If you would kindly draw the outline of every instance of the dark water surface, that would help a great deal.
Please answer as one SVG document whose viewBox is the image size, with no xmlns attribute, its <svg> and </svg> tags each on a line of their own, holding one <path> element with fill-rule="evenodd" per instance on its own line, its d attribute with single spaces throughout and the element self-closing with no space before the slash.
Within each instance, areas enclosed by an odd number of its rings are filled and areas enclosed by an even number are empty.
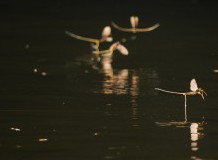
<svg viewBox="0 0 218 160">
<path fill-rule="evenodd" d="M 182 7 L 163 9 L 157 13 L 150 10 L 143 12 L 141 7 L 140 25 L 144 26 L 160 22 L 161 26 L 155 31 L 148 33 L 137 34 L 135 41 L 129 38 L 133 35 L 112 30 L 115 39 L 127 38 L 124 44 L 129 49 L 129 56 L 125 57 L 115 52 L 112 65 L 104 66 L 93 64 L 91 60 L 91 48 L 89 43 L 84 42 L 73 39 L 64 34 L 65 29 L 85 36 L 96 37 L 100 36 L 102 28 L 107 25 L 113 20 L 120 24 L 127 25 L 132 12 L 110 15 L 107 9 L 107 16 L 100 14 L 83 16 L 79 18 L 74 15 L 70 15 L 69 7 L 61 16 L 54 7 L 51 12 L 30 14 L 2 13 L 2 22 L 0 32 L 1 51 L 0 58 L 1 85 L 0 110 L 0 159 L 44 160 L 103 159 L 109 160 L 114 159 L 136 160 L 155 159 L 182 159 L 205 160 L 218 159 L 218 73 L 214 72 L 218 67 L 218 51 L 217 42 L 218 32 L 215 11 L 215 7 L 207 8 L 200 6 Z M 154 90 L 155 87 L 177 91 L 189 91 L 189 83 L 192 78 L 196 78 L 199 86 L 207 92 L 208 96 L 204 102 L 200 96 L 188 97 L 188 102 L 187 114 L 188 122 L 184 124 L 184 97 L 180 96 L 167 94 Z M 108 43 L 102 46 L 108 48 Z"/>
</svg>

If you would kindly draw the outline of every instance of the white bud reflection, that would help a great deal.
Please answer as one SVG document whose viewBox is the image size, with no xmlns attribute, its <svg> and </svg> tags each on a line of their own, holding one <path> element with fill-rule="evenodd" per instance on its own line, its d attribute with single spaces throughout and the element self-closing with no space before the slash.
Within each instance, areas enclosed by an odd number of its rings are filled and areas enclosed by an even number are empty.
<svg viewBox="0 0 218 160">
<path fill-rule="evenodd" d="M 132 118 L 133 122 L 132 126 L 136 127 L 139 126 L 137 119 L 138 121 L 138 107 L 137 100 L 139 93 L 139 77 L 135 74 L 133 74 L 132 78 L 132 82 L 131 86 L 132 85 L 130 93 L 131 93 L 131 97 L 132 113 Z"/>
<path fill-rule="evenodd" d="M 202 133 L 203 127 L 203 122 L 201 123 L 191 123 L 190 127 L 191 141 L 191 151 L 195 153 L 195 152 L 199 150 L 199 145 L 198 143 L 199 139 L 203 137 L 205 135 Z M 192 159 L 197 160 L 200 160 L 200 158 L 196 156 L 192 156 L 191 160 Z"/>
<path fill-rule="evenodd" d="M 134 102 L 136 98 L 135 97 L 138 97 L 139 93 L 139 88 L 143 88 L 141 90 L 142 94 L 146 94 L 151 95 L 157 94 L 157 92 L 154 92 L 153 87 L 159 84 L 159 79 L 158 75 L 155 71 L 150 69 L 139 71 L 132 70 L 126 69 L 115 69 L 114 71 L 112 64 L 112 56 L 106 56 L 102 57 L 101 58 L 102 68 L 98 69 L 100 73 L 104 73 L 104 78 L 102 82 L 102 88 L 101 92 L 105 94 L 116 94 L 118 95 L 123 94 L 127 95 L 128 94 L 135 99 L 131 100 L 132 104 L 136 104 Z"/>
<path fill-rule="evenodd" d="M 101 60 L 102 68 L 98 70 L 104 74 L 105 78 L 103 81 L 102 88 L 102 93 L 107 94 L 127 94 L 126 85 L 127 87 L 128 81 L 128 70 L 126 69 L 121 70 L 117 72 L 114 71 L 111 62 L 112 64 L 112 57 L 114 57 L 110 54 L 106 54 L 101 56 Z"/>
<path fill-rule="evenodd" d="M 128 94 L 128 88 L 127 90 L 128 80 L 128 70 L 126 69 L 121 70 L 117 72 L 114 72 L 110 65 L 108 63 L 107 65 L 103 67 L 104 72 L 106 77 L 102 85 L 102 92 L 105 94 Z"/>
<path fill-rule="evenodd" d="M 188 126 L 190 129 L 190 143 L 191 155 L 190 159 L 195 160 L 201 160 L 203 159 L 199 158 L 198 152 L 200 148 L 198 143 L 200 139 L 204 137 L 203 129 L 204 123 L 205 125 L 204 121 L 200 123 L 194 122 L 180 121 L 182 122 L 156 122 L 157 125 L 161 127 L 175 127 L 181 129 L 186 129 Z"/>
<path fill-rule="evenodd" d="M 153 87 L 157 85 L 159 82 L 159 78 L 157 72 L 151 69 L 141 70 L 140 70 L 118 69 L 113 69 L 113 67 L 111 63 L 112 61 L 112 55 L 105 55 L 101 57 L 101 60 L 102 66 L 99 70 L 100 73 L 103 73 L 104 77 L 101 84 L 101 88 L 100 92 L 104 94 L 125 95 L 130 95 L 129 99 L 131 106 L 132 113 L 131 120 L 131 124 L 134 128 L 135 127 L 139 126 L 139 116 L 140 118 L 138 104 L 139 95 L 141 94 L 145 95 L 143 94 L 152 95 L 157 93 L 153 91 Z M 139 91 L 139 88 L 143 88 L 141 89 Z"/>
<path fill-rule="evenodd" d="M 191 150 L 193 151 L 197 151 L 199 149 L 198 146 L 198 142 L 197 142 L 199 138 L 198 127 L 199 127 L 198 123 L 191 123 L 190 129 L 191 137 L 191 142 L 192 140 L 191 145 Z"/>
<path fill-rule="evenodd" d="M 100 60 L 96 61 L 95 55 L 80 57 L 66 64 L 66 67 L 69 71 L 67 77 L 68 81 L 73 83 L 73 85 L 68 85 L 71 86 L 75 85 L 75 81 L 82 87 L 86 89 L 91 92 L 98 93 L 106 95 L 118 95 L 126 98 L 123 103 L 129 108 L 131 112 L 130 119 L 131 126 L 139 126 L 140 118 L 140 109 L 138 103 L 141 97 L 146 98 L 152 95 L 156 95 L 158 93 L 153 90 L 159 83 L 159 77 L 156 71 L 152 69 L 148 68 L 132 69 L 117 69 L 113 68 L 113 64 L 112 62 L 113 58 L 113 54 L 101 54 L 98 56 Z M 80 85 L 79 77 L 75 80 L 74 72 L 76 67 L 78 68 L 82 68 L 82 71 L 84 71 L 83 66 L 87 70 L 88 67 L 89 74 L 82 74 L 81 72 L 77 73 L 80 77 L 87 79 L 86 84 L 82 80 Z M 113 115 L 114 110 L 113 109 L 113 104 L 110 102 L 107 108 L 110 108 L 106 112 L 107 115 Z M 73 87 L 74 91 L 76 89 Z M 95 76 L 95 78 L 92 77 Z"/>
<path fill-rule="evenodd" d="M 137 127 L 135 126 L 139 126 L 138 121 L 138 108 L 137 99 L 139 92 L 139 86 L 138 82 L 139 77 L 135 74 L 132 75 L 128 69 L 123 69 L 118 71 L 114 71 L 111 64 L 106 64 L 103 64 L 103 70 L 106 78 L 103 82 L 102 87 L 102 92 L 105 94 L 110 94 L 125 95 L 130 94 L 131 96 L 131 100 L 130 98 L 132 110 L 132 118 L 131 116 L 132 122 L 132 126 Z"/>
<path fill-rule="evenodd" d="M 191 123 L 190 129 L 191 135 L 191 140 L 193 141 L 197 141 L 198 139 L 198 124 L 196 123 Z"/>
</svg>

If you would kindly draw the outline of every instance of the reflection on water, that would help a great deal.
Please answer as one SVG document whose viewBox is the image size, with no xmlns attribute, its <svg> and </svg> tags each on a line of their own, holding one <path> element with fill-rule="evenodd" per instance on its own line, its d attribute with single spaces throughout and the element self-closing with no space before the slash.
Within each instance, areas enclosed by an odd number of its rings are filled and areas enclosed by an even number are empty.
<svg viewBox="0 0 218 160">
<path fill-rule="evenodd" d="M 105 76 L 105 80 L 103 81 L 102 88 L 102 93 L 107 94 L 128 94 L 128 77 L 129 71 L 126 69 L 121 70 L 116 73 L 114 72 L 112 68 L 108 68 L 112 66 L 109 65 L 107 65 L 103 68 Z"/>
<path fill-rule="evenodd" d="M 130 92 L 132 96 L 131 97 L 132 114 L 133 126 L 138 126 L 137 119 L 138 121 L 138 108 L 137 99 L 139 94 L 139 90 L 138 86 L 139 82 L 139 77 L 137 75 L 133 74 L 132 79 L 132 87 Z"/>
<path fill-rule="evenodd" d="M 102 67 L 98 69 L 99 72 L 104 74 L 104 78 L 102 86 L 102 91 L 100 91 L 104 94 L 127 94 L 128 90 L 127 90 L 129 70 L 125 69 L 123 69 L 119 71 L 118 70 L 116 74 L 114 70 L 113 71 L 112 63 L 111 65 L 113 56 L 112 54 L 105 54 L 101 56 L 101 61 Z"/>
<path fill-rule="evenodd" d="M 81 68 L 85 68 L 84 72 L 82 73 L 87 73 L 88 70 L 92 72 L 96 71 L 102 76 L 98 76 L 98 78 L 100 77 L 104 77 L 101 79 L 97 79 L 99 80 L 94 82 L 96 86 L 93 90 L 92 86 L 89 87 L 92 88 L 94 93 L 110 94 L 119 95 L 131 95 L 133 98 L 132 102 L 135 106 L 136 100 L 135 96 L 136 97 L 138 97 L 138 95 L 157 95 L 157 93 L 154 89 L 159 83 L 159 77 L 156 71 L 152 69 L 116 69 L 113 68 L 112 63 L 113 55 L 111 54 L 105 54 L 100 56 L 98 60 L 97 59 L 95 55 L 91 55 L 84 57 L 80 57 L 78 58 L 74 61 L 70 61 L 66 63 L 65 67 L 70 71 L 67 78 L 70 81 L 74 80 L 72 75 L 75 69 Z M 81 71 L 80 74 L 81 76 Z M 92 80 L 94 79 L 93 77 Z"/>
<path fill-rule="evenodd" d="M 203 123 L 191 123 L 190 127 L 191 141 L 191 148 L 192 154 L 191 159 L 196 160 L 203 160 L 198 156 L 197 152 L 200 148 L 199 144 L 198 143 L 199 139 L 203 138 L 204 137 L 203 128 Z"/>
<path fill-rule="evenodd" d="M 198 143 L 200 139 L 204 137 L 203 129 L 204 125 L 204 122 L 199 123 L 195 122 L 187 122 L 184 121 L 180 122 L 156 122 L 157 125 L 163 127 L 170 127 L 168 126 L 179 128 L 190 128 L 190 138 L 191 142 L 190 143 L 191 155 L 190 159 L 197 160 L 202 160 L 202 158 L 199 158 L 197 150 L 198 152 L 200 148 L 200 147 Z"/>
<path fill-rule="evenodd" d="M 152 69 L 119 69 L 113 68 L 111 55 L 106 55 L 101 58 L 101 65 L 94 63 L 95 66 L 97 66 L 94 71 L 92 65 L 89 69 L 89 74 L 83 72 L 86 78 L 82 77 L 82 78 L 90 80 L 93 79 L 93 74 L 96 79 L 87 85 L 85 89 L 92 93 L 97 93 L 96 95 L 103 95 L 107 95 L 104 97 L 115 97 L 115 98 L 113 99 L 116 103 L 116 96 L 117 97 L 125 97 L 126 104 L 125 109 L 128 108 L 128 114 L 130 110 L 130 115 L 128 115 L 129 124 L 131 125 L 131 129 L 137 127 L 137 129 L 144 128 L 142 120 L 144 120 L 141 113 L 142 109 L 140 101 L 142 97 L 146 99 L 146 95 L 151 97 L 157 94 L 154 89 L 159 83 L 159 77 L 156 71 Z M 185 115 L 183 120 L 176 122 L 156 122 L 157 125 L 161 127 L 174 127 L 181 131 L 186 133 L 186 139 L 183 140 L 188 141 L 188 147 L 190 155 L 188 155 L 190 159 L 197 160 L 201 159 L 199 154 L 201 149 L 201 145 L 199 144 L 199 140 L 204 137 L 203 129 L 204 127 L 204 123 L 193 122 L 187 121 L 187 115 L 185 109 Z M 126 146 L 122 144 L 117 145 L 109 144 L 106 148 L 107 150 L 103 157 L 106 159 L 115 159 L 120 158 L 125 149 Z M 107 102 L 106 110 L 107 116 L 118 114 L 117 109 L 112 100 L 110 103 Z M 106 129 L 108 122 L 103 124 L 103 127 L 109 135 L 111 129 L 113 133 L 113 137 L 116 137 L 116 133 L 120 136 L 120 134 L 114 132 L 118 128 L 114 127 L 114 123 Z M 100 137 L 105 137 L 104 133 L 99 132 L 95 132 L 93 136 Z M 81 79 L 81 85 L 86 85 Z M 175 134 L 174 136 L 179 136 Z M 166 137 L 166 139 L 170 137 Z"/>
<path fill-rule="evenodd" d="M 187 127 L 187 125 L 190 123 L 188 122 L 183 121 L 179 122 L 156 122 L 154 123 L 161 127 L 173 126 L 182 128 Z"/>
<path fill-rule="evenodd" d="M 155 71 L 150 69 L 146 70 L 134 70 L 126 69 L 114 70 L 112 64 L 111 65 L 112 60 L 112 56 L 110 55 L 105 55 L 105 56 L 101 58 L 102 67 L 101 67 L 98 71 L 104 75 L 104 79 L 102 81 L 101 85 L 102 85 L 100 90 L 96 91 L 104 94 L 125 95 L 130 95 L 130 102 L 132 109 L 132 126 L 136 127 L 139 126 L 138 119 L 139 119 L 138 108 L 138 96 L 140 95 L 140 91 L 139 88 L 143 88 L 141 90 L 142 94 L 146 93 L 147 94 L 154 94 L 154 92 L 152 91 L 154 87 L 158 85 L 159 82 L 158 75 Z M 141 83 L 147 86 L 145 89 L 143 85 L 142 86 L 141 87 Z"/>
<path fill-rule="evenodd" d="M 131 95 L 134 99 L 132 102 L 135 103 L 135 97 L 139 96 L 139 86 L 143 85 L 147 87 L 143 88 L 145 87 L 140 87 L 141 91 L 142 91 L 147 94 L 151 94 L 152 95 L 157 93 L 152 90 L 154 90 L 153 88 L 158 85 L 159 81 L 159 79 L 158 75 L 155 70 L 149 69 L 139 70 L 121 69 L 117 70 L 119 69 L 114 70 L 112 64 L 111 65 L 112 60 L 112 56 L 110 54 L 109 56 L 105 56 L 101 58 L 102 67 L 98 69 L 99 73 L 103 73 L 104 77 L 102 81 L 102 89 L 96 92 L 100 92 L 104 94 L 114 94 L 118 95 L 123 94 L 127 94 Z"/>
<path fill-rule="evenodd" d="M 109 159 L 107 160 L 112 159 L 117 159 L 121 157 L 122 152 L 124 152 L 127 147 L 125 146 L 109 146 L 107 149 L 107 153 L 105 157 L 103 158 L 105 159 Z"/>
<path fill-rule="evenodd" d="M 112 70 L 105 70 L 105 68 L 104 67 L 105 79 L 103 82 L 102 91 L 105 94 L 128 94 L 129 92 L 129 88 L 128 84 L 129 78 L 129 71 L 128 69 L 124 69 L 117 71 L 114 72 L 112 68 L 110 69 Z M 138 86 L 133 86 L 136 87 Z M 134 92 L 133 94 L 135 94 Z"/>
<path fill-rule="evenodd" d="M 189 122 L 187 122 L 187 111 L 185 106 L 184 115 L 184 121 L 180 121 L 176 122 L 175 121 L 169 122 L 154 122 L 158 125 L 164 127 L 164 126 L 168 126 L 183 127 L 187 127 L 188 124 L 189 126 Z"/>
<path fill-rule="evenodd" d="M 197 151 L 198 149 L 198 143 L 197 142 L 199 138 L 198 127 L 198 123 L 191 123 L 190 129 L 191 137 L 191 142 L 192 140 L 191 145 L 191 150 L 193 151 Z"/>
<path fill-rule="evenodd" d="M 89 81 L 90 86 L 86 85 L 86 91 L 88 90 L 93 93 L 99 93 L 105 95 L 112 95 L 127 96 L 126 99 L 127 104 L 130 104 L 132 114 L 131 119 L 133 127 L 139 126 L 139 106 L 138 104 L 139 96 L 152 96 L 157 94 L 154 89 L 159 83 L 159 77 L 156 71 L 152 69 L 125 69 L 127 68 L 121 69 L 114 69 L 112 65 L 113 55 L 111 54 L 104 54 L 100 56 L 100 61 L 93 61 L 90 57 L 86 57 L 77 59 L 76 63 L 71 61 L 66 64 L 66 67 L 69 68 L 74 69 L 76 64 L 77 65 L 82 68 L 83 61 L 87 66 L 89 63 L 89 72 L 93 72 L 97 73 L 96 77 L 99 79 L 95 80 L 91 77 L 91 82 Z M 73 82 L 75 79 L 71 71 L 67 78 L 68 80 Z M 89 80 L 89 75 L 84 72 L 85 78 Z"/>
<path fill-rule="evenodd" d="M 172 127 L 181 128 L 185 128 L 189 127 L 190 129 L 191 145 L 190 143 L 191 149 L 191 156 L 190 158 L 194 160 L 201 160 L 203 159 L 199 158 L 197 151 L 199 150 L 199 146 L 198 143 L 199 139 L 203 137 L 204 136 L 203 131 L 203 129 L 204 121 L 200 123 L 192 122 L 188 122 L 187 119 L 187 111 L 185 106 L 184 121 L 174 122 L 156 122 L 157 125 L 161 127 Z"/>
</svg>

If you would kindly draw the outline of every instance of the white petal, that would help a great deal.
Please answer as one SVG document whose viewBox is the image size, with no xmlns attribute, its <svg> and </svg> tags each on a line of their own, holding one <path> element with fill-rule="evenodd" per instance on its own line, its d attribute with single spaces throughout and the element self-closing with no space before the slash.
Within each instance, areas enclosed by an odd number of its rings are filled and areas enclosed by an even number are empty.
<svg viewBox="0 0 218 160">
<path fill-rule="evenodd" d="M 116 42 L 114 43 L 110 46 L 109 50 L 113 51 L 116 50 L 119 43 L 120 42 Z"/>
<path fill-rule="evenodd" d="M 120 44 L 117 46 L 117 49 L 124 55 L 128 55 L 128 51 L 127 48 Z"/>
<path fill-rule="evenodd" d="M 135 20 L 134 16 L 131 16 L 130 19 L 130 21 L 132 28 L 135 28 Z"/>
<path fill-rule="evenodd" d="M 139 19 L 136 15 L 135 19 L 135 23 L 136 27 L 137 27 L 139 23 Z"/>
<path fill-rule="evenodd" d="M 132 28 L 136 28 L 138 26 L 139 18 L 136 16 L 131 16 L 130 19 L 130 21 Z"/>
<path fill-rule="evenodd" d="M 190 83 L 190 87 L 191 91 L 196 91 L 198 88 L 197 83 L 195 79 L 192 79 Z"/>
<path fill-rule="evenodd" d="M 102 32 L 102 37 L 108 37 L 111 33 L 111 27 L 110 26 L 106 26 L 106 28 L 105 26 Z"/>
</svg>

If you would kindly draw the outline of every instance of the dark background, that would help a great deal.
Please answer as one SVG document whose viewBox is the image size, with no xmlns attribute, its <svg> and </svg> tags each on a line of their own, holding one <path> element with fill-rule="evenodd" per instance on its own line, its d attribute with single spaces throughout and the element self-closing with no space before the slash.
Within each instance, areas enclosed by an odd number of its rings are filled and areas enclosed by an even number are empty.
<svg viewBox="0 0 218 160">
<path fill-rule="evenodd" d="M 217 132 L 217 96 L 218 92 L 217 75 L 213 70 L 218 69 L 218 2 L 202 0 L 171 0 L 165 1 L 155 0 L 145 1 L 141 0 L 101 1 L 94 0 L 90 1 L 49 0 L 45 1 L 22 0 L 18 1 L 9 0 L 0 2 L 0 99 L 0 157 L 6 159 L 73 159 L 106 159 L 121 152 L 118 159 L 161 159 L 165 156 L 169 159 L 190 159 L 193 155 L 210 159 L 217 159 L 217 147 L 218 141 Z M 139 27 L 148 27 L 160 22 L 160 27 L 152 32 L 138 34 L 135 41 L 127 41 L 124 45 L 129 49 L 129 55 L 125 57 L 115 54 L 112 71 L 115 78 L 109 79 L 116 82 L 122 68 L 129 72 L 129 76 L 119 79 L 128 85 L 124 88 L 125 94 L 119 94 L 119 83 L 111 87 L 112 94 L 103 94 L 101 89 L 108 85 L 108 74 L 104 71 L 74 65 L 75 60 L 91 54 L 90 43 L 76 40 L 66 35 L 65 30 L 84 36 L 96 38 L 100 37 L 102 28 L 113 21 L 123 27 L 130 27 L 129 18 L 132 14 L 140 17 Z M 198 83 L 209 95 L 204 103 L 199 96 L 188 98 L 188 119 L 191 123 L 206 122 L 200 131 L 205 138 L 198 140 L 199 152 L 191 152 L 190 147 L 190 133 L 189 126 L 184 128 L 170 127 L 162 128 L 156 125 L 155 122 L 178 121 L 183 120 L 183 97 L 156 92 L 153 87 L 171 89 L 175 91 L 189 91 L 189 81 L 195 77 Z M 131 34 L 123 33 L 112 28 L 112 34 L 115 40 L 125 37 L 130 38 Z M 48 138 L 49 142 L 39 143 L 37 138 Z M 139 90 L 138 94 L 132 95 L 133 86 Z M 21 132 L 11 131 L 11 127 L 21 128 Z M 133 85 L 134 78 L 139 80 L 138 84 Z M 46 72 L 48 76 L 42 76 L 40 72 Z M 131 126 L 135 120 L 138 127 Z M 33 72 L 34 68 L 38 68 L 38 73 Z M 100 135 L 96 139 L 95 132 Z"/>
<path fill-rule="evenodd" d="M 175 1 L 171 0 L 165 1 L 156 0 L 152 1 L 114 1 L 78 1 L 80 0 L 72 1 L 67 0 L 63 1 L 53 0 L 55 1 L 29 1 L 25 0 L 17 1 L 10 1 L 0 2 L 1 33 L 1 43 L 4 47 L 7 42 L 13 45 L 13 41 L 17 38 L 21 39 L 22 37 L 27 36 L 26 41 L 31 41 L 31 34 L 35 34 L 43 36 L 43 39 L 49 41 L 49 37 L 44 32 L 51 35 L 57 41 L 67 35 L 62 34 L 66 29 L 78 34 L 91 37 L 95 37 L 99 35 L 103 27 L 103 26 L 110 25 L 111 20 L 122 26 L 127 27 L 129 26 L 129 16 L 136 15 L 140 17 L 140 22 L 139 27 L 147 27 L 160 22 L 161 27 L 152 34 L 148 33 L 148 37 L 152 40 L 155 36 L 155 42 L 159 45 L 156 47 L 162 50 L 151 52 L 165 52 L 165 48 L 167 53 L 156 53 L 159 57 L 164 56 L 174 56 L 179 57 L 179 53 L 175 54 L 174 52 L 180 52 L 184 51 L 183 54 L 196 56 L 197 55 L 207 55 L 216 54 L 216 38 L 218 34 L 217 28 L 218 24 L 217 20 L 218 16 L 217 10 L 218 4 L 215 0 L 208 1 L 204 0 L 179 0 Z M 62 36 L 58 38 L 52 33 L 52 31 L 56 32 L 56 36 Z M 18 35 L 12 34 L 16 31 Z M 28 32 L 27 29 L 34 29 Z M 115 31 L 115 35 L 118 33 Z"/>
</svg>

